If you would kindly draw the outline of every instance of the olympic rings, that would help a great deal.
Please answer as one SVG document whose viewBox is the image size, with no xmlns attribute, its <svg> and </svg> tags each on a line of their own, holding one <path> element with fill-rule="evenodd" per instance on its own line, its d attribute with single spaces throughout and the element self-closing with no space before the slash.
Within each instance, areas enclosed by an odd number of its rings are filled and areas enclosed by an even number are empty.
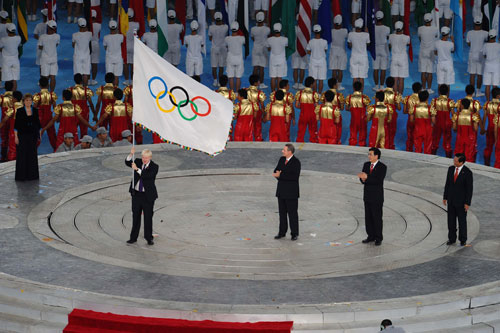
<svg viewBox="0 0 500 333">
<path fill-rule="evenodd" d="M 197 118 L 198 114 L 197 112 L 197 108 L 196 104 L 192 101 L 182 100 L 184 101 L 180 101 L 179 106 L 177 106 L 178 111 L 180 115 L 184 120 L 188 121 L 192 121 Z M 192 118 L 188 118 L 183 115 L 180 109 L 180 104 L 185 103 L 183 102 L 187 102 L 186 101 L 191 104 L 191 107 L 195 106 L 194 107 L 196 110 L 195 114 Z"/>
<path fill-rule="evenodd" d="M 162 91 L 156 96 L 156 103 L 158 107 L 161 111 L 165 113 L 169 113 L 173 111 L 176 107 L 175 105 L 171 108 L 167 110 L 168 109 L 163 109 L 159 103 L 160 96 L 166 92 Z M 176 101 L 175 97 L 171 92 L 167 92 L 167 93 L 172 100 L 172 97 L 174 101 Z"/>
<path fill-rule="evenodd" d="M 187 91 L 183 88 L 179 86 L 175 86 L 169 91 L 172 92 L 172 94 L 175 89 L 179 89 L 183 91 L 183 92 L 186 96 L 185 103 L 180 103 L 180 107 L 183 107 L 187 105 L 190 100 Z M 172 98 L 169 95 L 171 103 L 176 107 L 178 106 Z"/>
<path fill-rule="evenodd" d="M 211 112 L 211 105 L 207 99 L 203 97 L 199 96 L 197 96 L 192 99 L 192 101 L 193 101 L 197 99 L 200 99 L 206 102 L 208 106 L 208 110 L 206 113 L 202 114 L 198 113 L 198 108 L 197 110 L 196 104 L 191 104 L 191 108 L 194 113 L 199 116 L 202 117 L 208 116 Z M 192 107 L 195 106 L 196 110 Z"/>
<path fill-rule="evenodd" d="M 158 80 L 162 82 L 164 86 L 164 90 L 163 88 L 162 93 L 159 94 L 159 99 L 161 99 L 165 97 L 166 95 L 165 91 L 166 93 L 168 90 L 168 88 L 165 82 L 162 78 L 158 76 L 155 76 L 151 78 L 148 83 L 149 90 L 152 97 L 156 99 L 158 97 L 154 95 L 151 89 L 151 84 L 154 80 Z"/>
</svg>

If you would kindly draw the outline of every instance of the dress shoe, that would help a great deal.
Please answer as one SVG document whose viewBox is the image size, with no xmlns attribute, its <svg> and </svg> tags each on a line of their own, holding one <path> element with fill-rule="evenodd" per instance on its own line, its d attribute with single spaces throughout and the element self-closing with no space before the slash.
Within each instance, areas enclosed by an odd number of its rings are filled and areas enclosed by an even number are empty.
<svg viewBox="0 0 500 333">
<path fill-rule="evenodd" d="M 465 246 L 466 244 L 466 242 L 460 242 L 461 247 L 462 246 Z"/>
<path fill-rule="evenodd" d="M 274 239 L 280 239 L 286 236 L 284 235 L 279 235 L 279 234 L 275 236 Z"/>
<path fill-rule="evenodd" d="M 137 241 L 135 240 L 129 239 L 129 241 L 128 239 L 126 243 L 131 244 L 135 243 Z"/>
<path fill-rule="evenodd" d="M 147 244 L 150 245 L 154 245 L 154 241 L 152 240 L 147 240 Z"/>
<path fill-rule="evenodd" d="M 375 241 L 372 239 L 369 238 L 362 240 L 362 243 L 366 244 Z"/>
<path fill-rule="evenodd" d="M 375 241 L 375 246 L 380 246 L 382 243 L 382 241 L 378 240 Z"/>
<path fill-rule="evenodd" d="M 451 245 L 455 244 L 455 241 L 451 242 L 453 241 L 447 241 L 446 245 Z"/>
<path fill-rule="evenodd" d="M 291 239 L 292 241 L 296 241 L 298 238 L 298 236 L 292 236 Z"/>
</svg>

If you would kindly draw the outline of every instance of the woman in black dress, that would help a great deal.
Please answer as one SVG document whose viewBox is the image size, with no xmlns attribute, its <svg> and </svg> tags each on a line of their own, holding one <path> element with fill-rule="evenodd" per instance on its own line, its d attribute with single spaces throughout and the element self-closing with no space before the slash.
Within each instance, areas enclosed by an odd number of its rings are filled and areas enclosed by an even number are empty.
<svg viewBox="0 0 500 333">
<path fill-rule="evenodd" d="M 40 132 L 41 126 L 38 114 L 38 110 L 32 106 L 32 94 L 25 94 L 23 98 L 23 107 L 19 108 L 16 113 L 15 126 L 15 142 L 17 146 L 17 152 L 15 178 L 16 181 L 33 180 L 39 179 L 39 175 L 37 153 L 37 144 L 40 139 Z"/>
</svg>

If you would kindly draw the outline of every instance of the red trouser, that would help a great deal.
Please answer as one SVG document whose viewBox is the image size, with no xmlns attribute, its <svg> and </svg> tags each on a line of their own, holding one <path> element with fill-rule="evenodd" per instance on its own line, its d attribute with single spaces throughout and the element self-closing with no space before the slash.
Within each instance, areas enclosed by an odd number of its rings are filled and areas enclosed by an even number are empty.
<svg viewBox="0 0 500 333">
<path fill-rule="evenodd" d="M 431 154 L 432 150 L 432 130 L 431 119 L 417 118 L 415 119 L 414 136 L 415 152 L 422 153 L 422 150 L 426 154 Z M 423 144 L 423 150 L 421 149 Z"/>
<path fill-rule="evenodd" d="M 385 133 L 387 133 L 386 146 L 387 149 L 395 149 L 395 145 L 394 143 L 397 130 L 397 124 L 398 114 L 396 109 L 394 105 L 391 106 L 394 107 L 394 111 L 392 115 L 392 119 L 390 123 L 389 123 L 387 127 L 388 131 Z"/>
<path fill-rule="evenodd" d="M 58 129 L 56 146 L 58 147 L 63 143 L 64 139 L 64 134 L 67 133 L 72 133 L 74 137 L 74 142 L 75 146 L 79 144 L 79 139 L 77 131 L 77 119 L 75 116 L 71 117 L 65 117 L 61 116 L 60 119 L 59 129 Z"/>
<path fill-rule="evenodd" d="M 283 116 L 271 116 L 271 122 L 269 132 L 269 141 L 274 142 L 284 142 L 288 141 L 285 117 Z"/>
<path fill-rule="evenodd" d="M 386 120 L 384 120 L 384 124 L 380 124 L 380 127 L 379 124 L 379 119 L 377 118 L 372 118 L 372 123 L 369 136 L 369 147 L 385 148 L 387 144 L 387 138 L 388 128 L 389 126 Z"/>
<path fill-rule="evenodd" d="M 161 138 L 157 134 L 153 133 L 153 144 L 158 144 L 163 142 Z"/>
<path fill-rule="evenodd" d="M 341 144 L 342 128 L 342 115 L 340 115 L 339 123 L 335 124 L 336 130 L 336 144 Z"/>
<path fill-rule="evenodd" d="M 473 129 L 472 125 L 457 125 L 457 135 L 455 147 L 455 153 L 464 153 L 466 157 L 466 162 L 475 162 L 477 133 Z"/>
<path fill-rule="evenodd" d="M 359 146 L 366 146 L 367 127 L 366 120 L 366 108 L 350 108 L 351 113 L 350 132 L 349 145 L 357 145 L 359 142 Z M 358 138 L 358 133 L 359 135 L 359 141 Z"/>
<path fill-rule="evenodd" d="M 17 148 L 15 142 L 15 132 L 14 134 L 15 118 L 13 117 L 11 118 L 10 118 L 8 122 L 9 124 L 9 129 L 8 138 L 9 136 L 8 143 L 8 151 L 7 158 L 9 161 L 16 160 L 16 154 Z"/>
<path fill-rule="evenodd" d="M 439 148 L 439 143 L 441 139 L 441 136 L 443 136 L 443 147 L 448 156 L 452 153 L 451 140 L 452 136 L 451 131 L 452 125 L 449 113 L 448 111 L 437 111 L 436 122 L 433 128 L 432 135 L 433 139 L 432 140 L 432 150 L 435 151 Z"/>
<path fill-rule="evenodd" d="M 287 141 L 290 141 L 290 133 L 291 125 L 293 120 L 291 118 L 290 120 L 287 124 L 286 122 L 286 133 Z"/>
<path fill-rule="evenodd" d="M 8 160 L 7 153 L 9 145 L 9 139 L 10 121 L 9 121 L 4 124 L 4 125 L 0 130 L 0 134 L 2 142 L 1 143 L 1 159 L 4 161 Z M 2 107 L 2 120 L 3 120 L 5 116 L 5 111 L 8 109 Z"/>
<path fill-rule="evenodd" d="M 408 115 L 407 126 L 407 136 L 406 147 L 406 151 L 411 152 L 413 152 L 414 148 L 414 133 L 415 123 L 410 121 L 410 117 Z"/>
<path fill-rule="evenodd" d="M 100 119 L 104 113 L 106 108 L 109 104 L 114 104 L 115 100 L 116 99 L 104 99 L 103 98 L 102 103 L 101 111 L 99 120 Z M 101 126 L 107 128 L 109 131 L 109 117 L 107 117 L 101 124 Z"/>
<path fill-rule="evenodd" d="M 254 119 L 253 115 L 242 115 L 238 116 L 237 121 L 235 128 L 235 141 L 252 141 L 253 129 L 254 128 L 253 123 Z"/>
<path fill-rule="evenodd" d="M 495 142 L 494 133 L 494 115 L 488 114 L 488 125 L 486 135 L 486 146 L 484 150 L 484 158 L 488 160 L 491 156 Z"/>
<path fill-rule="evenodd" d="M 73 105 L 78 105 L 81 109 L 82 110 L 81 115 L 88 123 L 89 121 L 89 109 L 88 105 L 87 100 L 72 100 Z M 88 127 L 79 120 L 78 121 L 78 125 L 80 129 L 80 134 L 82 137 L 88 133 Z"/>
<path fill-rule="evenodd" d="M 304 138 L 307 126 L 309 128 L 310 142 L 314 143 L 318 143 L 317 122 L 316 115 L 314 111 L 315 107 L 314 104 L 305 103 L 301 103 L 301 109 L 299 118 L 297 138 L 296 142 L 304 142 Z"/>
<path fill-rule="evenodd" d="M 319 144 L 337 144 L 338 142 L 338 138 L 337 125 L 339 124 L 335 124 L 333 119 L 320 118 L 319 140 Z"/>
<path fill-rule="evenodd" d="M 500 145 L 497 144 L 495 147 L 495 162 L 494 167 L 500 169 Z M 497 134 L 498 135 L 500 135 L 500 129 Z"/>
<path fill-rule="evenodd" d="M 42 128 L 46 126 L 48 122 L 52 119 L 52 112 L 51 105 L 40 105 L 38 110 L 40 123 Z M 48 136 L 50 144 L 54 150 L 54 152 L 57 148 L 56 143 L 56 135 L 54 127 L 53 126 L 49 128 L 48 128 L 46 132 Z"/>
<path fill-rule="evenodd" d="M 122 131 L 129 129 L 129 118 L 126 116 L 111 116 L 110 123 L 110 130 L 109 135 L 111 139 L 112 142 L 118 141 L 122 140 Z"/>
<path fill-rule="evenodd" d="M 256 113 L 256 117 L 253 123 L 253 132 L 254 140 L 257 141 L 263 141 L 262 132 L 262 118 L 263 114 L 261 110 L 259 109 Z M 242 140 L 245 141 L 253 141 L 251 140 Z M 235 140 L 238 141 L 240 140 Z"/>
</svg>

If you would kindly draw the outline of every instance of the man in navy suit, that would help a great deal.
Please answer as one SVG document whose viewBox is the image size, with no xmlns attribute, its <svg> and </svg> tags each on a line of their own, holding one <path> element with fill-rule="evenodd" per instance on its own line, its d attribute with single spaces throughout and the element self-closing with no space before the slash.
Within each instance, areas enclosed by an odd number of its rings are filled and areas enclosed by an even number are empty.
<svg viewBox="0 0 500 333">
<path fill-rule="evenodd" d="M 152 226 L 152 222 L 154 203 L 158 196 L 155 184 L 155 180 L 159 169 L 158 165 L 151 160 L 152 156 L 152 152 L 148 149 L 143 149 L 141 159 L 138 158 L 133 161 L 132 160 L 136 148 L 132 147 L 131 152 L 127 157 L 125 161 L 126 165 L 134 170 L 134 179 L 130 186 L 129 191 L 132 197 L 132 207 L 133 223 L 130 238 L 126 243 L 131 244 L 136 242 L 139 234 L 141 223 L 141 215 L 144 214 L 144 237 L 149 245 L 153 245 Z"/>
<path fill-rule="evenodd" d="M 383 238 L 382 232 L 383 228 L 383 214 L 384 192 L 383 185 L 387 170 L 386 165 L 379 161 L 381 154 L 380 149 L 373 147 L 369 149 L 368 159 L 369 157 L 369 162 L 364 163 L 362 171 L 357 175 L 364 186 L 364 192 L 363 197 L 365 209 L 365 226 L 368 237 L 361 242 L 366 243 L 375 242 L 376 247 L 377 246 L 381 245 Z"/>
<path fill-rule="evenodd" d="M 294 156 L 295 147 L 291 144 L 286 144 L 282 151 L 282 155 L 274 171 L 273 175 L 278 181 L 276 195 L 278 199 L 279 213 L 280 222 L 278 234 L 274 238 L 279 239 L 285 237 L 288 229 L 288 219 L 290 224 L 291 234 L 291 240 L 296 241 L 299 235 L 298 216 L 299 180 L 301 167 L 299 159 Z"/>
<path fill-rule="evenodd" d="M 467 239 L 467 223 L 466 219 L 468 210 L 471 204 L 473 189 L 473 177 L 472 172 L 468 167 L 464 166 L 467 157 L 461 153 L 457 153 L 454 158 L 454 165 L 449 167 L 446 180 L 443 198 L 443 204 L 448 207 L 447 215 L 448 217 L 448 240 L 447 245 L 451 245 L 456 242 L 457 234 L 457 219 L 458 217 L 459 233 L 458 238 L 460 242 L 461 246 L 465 246 Z"/>
</svg>

